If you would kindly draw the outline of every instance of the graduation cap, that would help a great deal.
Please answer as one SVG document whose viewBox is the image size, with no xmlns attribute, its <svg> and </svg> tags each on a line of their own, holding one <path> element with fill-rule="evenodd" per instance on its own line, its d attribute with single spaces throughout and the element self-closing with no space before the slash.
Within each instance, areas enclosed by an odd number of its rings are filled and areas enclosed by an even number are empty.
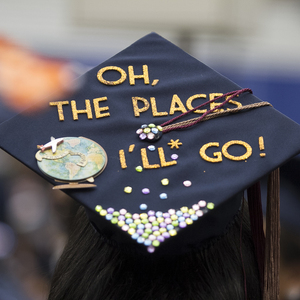
<svg viewBox="0 0 300 300">
<path fill-rule="evenodd" d="M 83 86 L 69 98 L 50 102 L 48 107 L 36 115 L 21 114 L 0 126 L 0 146 L 14 157 L 51 182 L 55 188 L 62 189 L 85 207 L 93 226 L 103 235 L 125 251 L 138 252 L 148 255 L 167 255 L 185 253 L 200 246 L 206 241 L 222 235 L 240 208 L 244 190 L 252 186 L 261 178 L 300 152 L 299 125 L 275 110 L 269 103 L 260 101 L 249 89 L 243 89 L 207 66 L 200 62 L 157 34 L 153 33 L 144 37 L 116 55 L 83 75 Z M 256 188 L 249 198 L 257 198 Z M 276 194 L 270 193 L 270 199 L 276 198 Z"/>
</svg>

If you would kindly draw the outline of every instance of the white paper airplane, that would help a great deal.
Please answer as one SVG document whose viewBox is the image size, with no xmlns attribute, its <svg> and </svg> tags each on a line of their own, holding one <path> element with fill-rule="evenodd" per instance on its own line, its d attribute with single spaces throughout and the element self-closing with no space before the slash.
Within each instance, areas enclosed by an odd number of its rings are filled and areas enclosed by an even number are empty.
<svg viewBox="0 0 300 300">
<path fill-rule="evenodd" d="M 55 153 L 57 148 L 57 145 L 63 142 L 63 138 L 60 138 L 56 139 L 53 137 L 51 137 L 51 141 L 44 145 L 37 145 L 38 149 L 41 149 L 42 152 L 47 149 L 50 148 L 52 148 L 52 152 Z"/>
</svg>

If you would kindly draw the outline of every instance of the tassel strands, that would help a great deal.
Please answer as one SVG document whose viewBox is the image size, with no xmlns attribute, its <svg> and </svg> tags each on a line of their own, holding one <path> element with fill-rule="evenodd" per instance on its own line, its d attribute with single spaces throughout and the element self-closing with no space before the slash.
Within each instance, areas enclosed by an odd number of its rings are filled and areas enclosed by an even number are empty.
<svg viewBox="0 0 300 300">
<path fill-rule="evenodd" d="M 268 183 L 267 205 L 266 228 L 266 245 L 265 260 L 264 283 L 264 289 L 263 300 L 279 300 L 279 282 L 280 260 L 280 185 L 280 173 L 278 168 L 269 174 Z"/>
<path fill-rule="evenodd" d="M 264 274 L 265 252 L 265 237 L 263 229 L 263 215 L 261 199 L 261 193 L 260 182 L 257 182 L 252 186 L 248 188 L 247 193 L 249 212 L 251 225 L 251 229 L 253 241 L 255 249 L 255 253 L 259 271 L 260 281 L 261 294 L 263 294 L 264 286 Z"/>
</svg>

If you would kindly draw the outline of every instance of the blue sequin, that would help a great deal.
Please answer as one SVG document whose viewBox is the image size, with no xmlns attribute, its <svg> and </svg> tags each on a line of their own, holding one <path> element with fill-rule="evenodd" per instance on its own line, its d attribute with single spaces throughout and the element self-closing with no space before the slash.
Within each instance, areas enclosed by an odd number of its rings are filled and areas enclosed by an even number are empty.
<svg viewBox="0 0 300 300">
<path fill-rule="evenodd" d="M 148 239 L 146 239 L 144 243 L 145 246 L 150 246 L 152 243 L 152 241 Z"/>
<path fill-rule="evenodd" d="M 125 224 L 129 224 L 133 223 L 133 219 L 129 218 L 128 219 L 127 218 L 125 222 L 127 223 Z"/>
<path fill-rule="evenodd" d="M 144 243 L 145 240 L 146 239 L 140 236 L 137 238 L 137 242 L 141 244 Z"/>
<path fill-rule="evenodd" d="M 139 238 L 139 234 L 138 233 L 134 233 L 133 235 L 132 233 L 132 237 L 131 235 L 132 239 L 136 239 L 135 240 Z"/>
<path fill-rule="evenodd" d="M 157 134 L 159 132 L 157 128 L 153 128 L 151 129 L 152 133 Z"/>
<path fill-rule="evenodd" d="M 170 224 L 167 225 L 167 230 L 169 231 L 175 228 L 174 227 L 174 226 Z"/>
<path fill-rule="evenodd" d="M 147 205 L 145 204 L 141 204 L 140 207 L 141 210 L 146 210 L 147 209 Z"/>
<path fill-rule="evenodd" d="M 108 220 L 111 220 L 113 218 L 112 214 L 106 214 L 105 218 Z"/>
<path fill-rule="evenodd" d="M 144 224 L 138 224 L 137 227 L 139 229 L 144 229 L 145 228 Z"/>
<path fill-rule="evenodd" d="M 184 222 L 185 221 L 185 217 L 181 216 L 178 218 L 179 223 L 180 222 Z"/>
<path fill-rule="evenodd" d="M 160 196 L 160 198 L 164 200 L 165 199 L 167 199 L 167 194 L 165 193 L 161 193 Z"/>
<path fill-rule="evenodd" d="M 158 217 L 162 217 L 163 215 L 164 214 L 160 211 L 157 211 L 156 214 L 157 219 Z"/>
<path fill-rule="evenodd" d="M 195 214 L 193 214 L 189 217 L 194 221 L 198 220 L 198 216 Z"/>
<path fill-rule="evenodd" d="M 176 215 L 179 217 L 183 215 L 182 211 L 178 210 L 177 212 L 176 210 Z"/>
<path fill-rule="evenodd" d="M 154 151 L 156 149 L 154 145 L 149 145 L 148 148 L 149 151 Z"/>
</svg>

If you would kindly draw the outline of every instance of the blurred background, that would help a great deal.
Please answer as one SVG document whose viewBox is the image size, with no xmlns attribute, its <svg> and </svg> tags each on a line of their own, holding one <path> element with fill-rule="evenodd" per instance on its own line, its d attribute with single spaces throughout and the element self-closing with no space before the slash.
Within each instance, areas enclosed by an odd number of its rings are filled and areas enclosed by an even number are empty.
<svg viewBox="0 0 300 300">
<path fill-rule="evenodd" d="M 109 1 L 97 0 L 0 0 L 0 122 L 5 121 L 30 104 L 32 99 L 48 100 L 52 96 L 67 94 L 71 80 L 119 52 L 141 37 L 153 31 L 168 39 L 198 59 L 242 86 L 251 88 L 256 96 L 272 103 L 274 107 L 300 124 L 300 0 L 209 0 L 151 0 L 113 0 Z M 2 151 L 0 155 L 0 300 L 46 300 L 53 269 L 66 241 L 76 206 L 74 202 L 61 192 L 52 190 L 50 185 Z M 299 189 L 300 161 L 298 157 L 282 168 L 282 253 L 281 300 L 300 300 L 300 194 Z"/>
</svg>

